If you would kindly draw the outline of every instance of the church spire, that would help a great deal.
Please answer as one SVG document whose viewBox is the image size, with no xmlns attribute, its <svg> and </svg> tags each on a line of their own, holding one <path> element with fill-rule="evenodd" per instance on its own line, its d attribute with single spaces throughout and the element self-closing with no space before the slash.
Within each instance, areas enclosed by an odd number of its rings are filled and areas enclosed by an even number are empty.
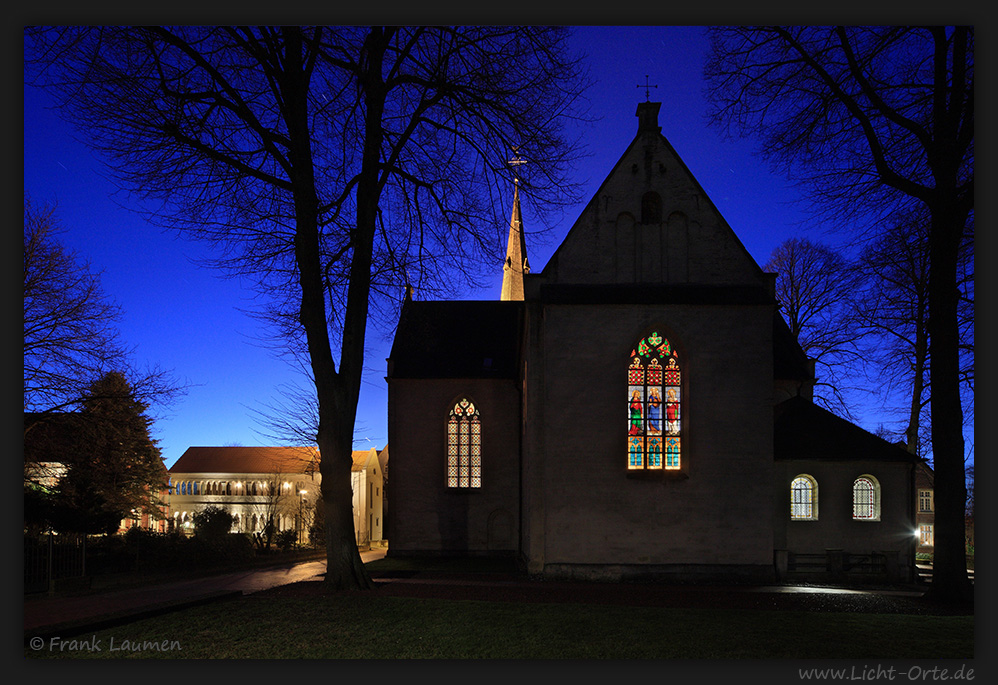
<svg viewBox="0 0 998 685">
<path fill-rule="evenodd" d="M 522 226 L 522 216 L 518 191 L 519 179 L 514 174 L 514 196 L 507 250 L 507 254 L 504 262 L 501 300 L 506 301 L 511 300 L 522 301 L 524 297 L 523 275 L 530 272 L 526 250 L 525 239 Z M 515 156 L 510 165 L 521 165 L 524 161 Z"/>
</svg>

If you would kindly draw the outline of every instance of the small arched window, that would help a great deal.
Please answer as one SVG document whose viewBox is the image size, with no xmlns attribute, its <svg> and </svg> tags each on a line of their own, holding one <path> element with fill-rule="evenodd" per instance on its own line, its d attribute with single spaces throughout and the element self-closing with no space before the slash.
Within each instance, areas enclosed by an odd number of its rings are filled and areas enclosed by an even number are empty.
<svg viewBox="0 0 998 685">
<path fill-rule="evenodd" d="M 662 204 L 661 197 L 655 192 L 647 192 L 642 196 L 641 207 L 641 224 L 661 223 L 662 219 Z"/>
<path fill-rule="evenodd" d="M 875 521 L 880 519 L 880 485 L 876 478 L 867 474 L 855 479 L 853 487 L 853 519 Z"/>
<path fill-rule="evenodd" d="M 794 478 L 791 484 L 791 520 L 818 520 L 818 487 L 816 482 L 810 475 L 802 474 Z"/>
<path fill-rule="evenodd" d="M 627 393 L 628 413 L 627 462 L 628 470 L 679 470 L 681 449 L 681 375 L 676 352 L 667 340 L 654 331 L 641 340 L 632 351 L 627 372 L 628 386 Z"/>
<path fill-rule="evenodd" d="M 450 412 L 447 424 L 447 456 L 446 483 L 448 488 L 481 488 L 481 423 L 478 409 L 470 400 L 464 398 L 457 402 Z"/>
</svg>

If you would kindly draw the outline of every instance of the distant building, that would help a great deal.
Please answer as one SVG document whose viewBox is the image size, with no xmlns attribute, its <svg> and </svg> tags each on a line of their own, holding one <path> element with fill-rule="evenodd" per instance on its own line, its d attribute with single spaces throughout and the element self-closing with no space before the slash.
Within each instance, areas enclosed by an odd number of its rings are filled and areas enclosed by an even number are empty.
<svg viewBox="0 0 998 685">
<path fill-rule="evenodd" d="M 924 461 L 920 461 L 915 468 L 915 476 L 916 504 L 915 519 L 917 534 L 917 545 L 916 552 L 921 553 L 934 553 L 934 473 L 931 467 Z"/>
<path fill-rule="evenodd" d="M 306 542 L 320 491 L 319 453 L 316 447 L 189 447 L 170 469 L 171 496 L 170 515 L 174 528 L 183 531 L 193 529 L 193 515 L 209 506 L 224 508 L 235 517 L 233 532 L 253 533 L 264 532 L 268 521 L 273 521 L 276 531 L 298 530 Z M 383 527 L 383 470 L 378 459 L 378 451 L 373 449 L 353 452 L 352 483 L 355 532 L 359 545 L 382 541 Z"/>
</svg>

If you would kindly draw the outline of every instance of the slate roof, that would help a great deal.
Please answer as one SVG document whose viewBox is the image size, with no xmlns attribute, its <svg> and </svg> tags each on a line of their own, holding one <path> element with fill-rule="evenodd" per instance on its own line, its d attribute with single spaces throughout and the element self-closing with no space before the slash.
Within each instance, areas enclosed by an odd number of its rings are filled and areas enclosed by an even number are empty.
<svg viewBox="0 0 998 685">
<path fill-rule="evenodd" d="M 792 460 L 806 460 L 842 461 L 871 460 L 894 462 L 917 462 L 918 458 L 901 448 L 837 416 L 802 397 L 795 397 L 778 404 L 774 409 L 774 456 L 777 461 Z"/>
<path fill-rule="evenodd" d="M 773 330 L 774 379 L 789 379 L 814 380 L 807 356 L 793 335 L 779 311 L 774 313 Z"/>
<path fill-rule="evenodd" d="M 516 301 L 409 301 L 404 305 L 389 359 L 388 378 L 518 378 L 523 303 Z"/>
</svg>

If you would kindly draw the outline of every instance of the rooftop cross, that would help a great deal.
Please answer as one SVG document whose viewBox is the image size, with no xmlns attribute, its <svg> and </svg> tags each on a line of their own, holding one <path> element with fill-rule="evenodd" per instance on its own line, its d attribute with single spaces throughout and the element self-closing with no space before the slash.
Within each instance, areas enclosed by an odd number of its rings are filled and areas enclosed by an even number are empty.
<svg viewBox="0 0 998 685">
<path fill-rule="evenodd" d="M 513 158 L 506 163 L 513 169 L 514 173 L 514 184 L 518 186 L 519 179 L 516 173 L 515 167 L 522 164 L 526 164 L 526 160 L 519 157 L 518 152 L 518 147 L 513 146 Z"/>
<path fill-rule="evenodd" d="M 644 85 L 638 84 L 636 87 L 645 89 L 646 98 L 646 102 L 648 102 L 650 97 L 650 93 L 649 92 L 650 88 L 657 88 L 657 85 L 649 85 L 648 80 L 650 75 L 646 75 L 646 82 Z"/>
</svg>

